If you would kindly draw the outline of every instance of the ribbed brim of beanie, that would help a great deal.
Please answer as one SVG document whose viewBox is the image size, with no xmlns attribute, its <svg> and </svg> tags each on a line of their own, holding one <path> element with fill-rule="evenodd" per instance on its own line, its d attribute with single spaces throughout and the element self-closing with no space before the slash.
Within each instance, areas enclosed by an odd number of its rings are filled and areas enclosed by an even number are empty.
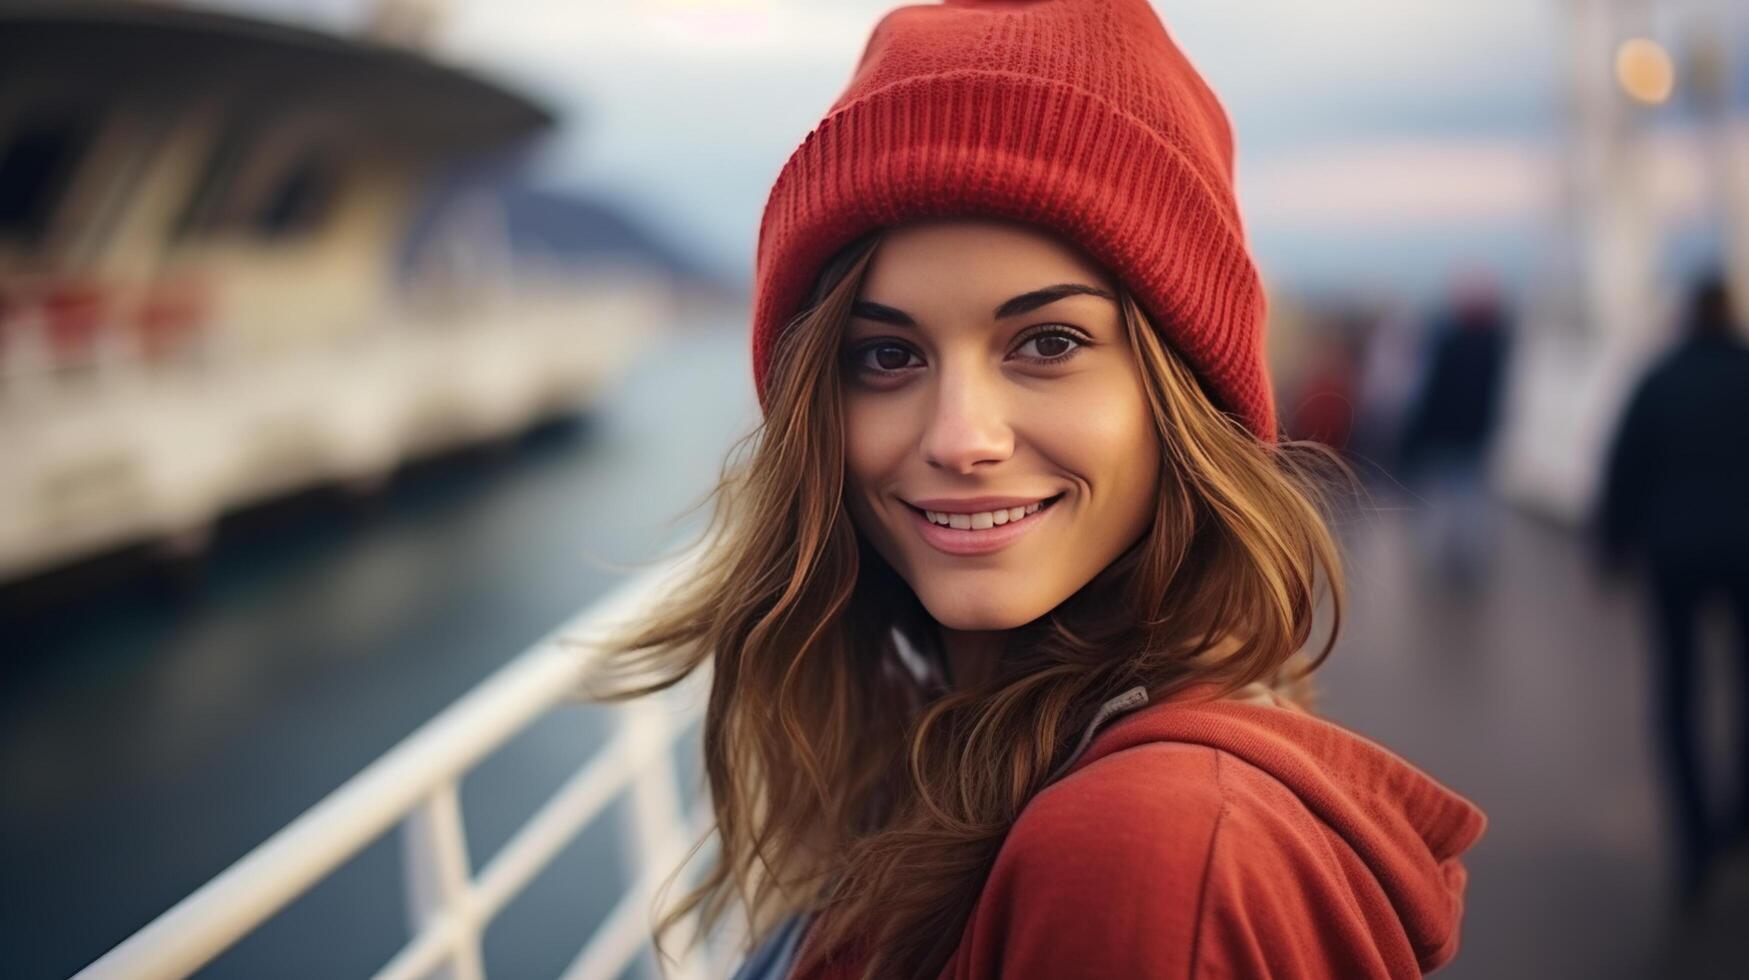
<svg viewBox="0 0 1749 980">
<path fill-rule="evenodd" d="M 762 405 L 772 347 L 780 331 L 800 310 L 824 262 L 845 245 L 874 229 L 929 217 L 993 216 L 1031 223 L 1071 240 L 1125 284 L 1169 343 L 1198 374 L 1217 403 L 1265 442 L 1275 439 L 1275 411 L 1264 359 L 1265 298 L 1244 238 L 1232 192 L 1231 140 L 1224 113 L 1141 0 L 1037 0 L 1030 4 L 975 5 L 1005 12 L 982 38 L 1004 29 L 1006 43 L 989 58 L 962 49 L 956 58 L 916 59 L 936 39 L 895 36 L 929 30 L 928 13 L 949 8 L 908 7 L 891 13 L 877 28 L 851 87 L 792 155 L 773 185 L 761 225 L 755 271 L 753 365 Z M 1034 44 L 1086 49 L 1038 51 L 1040 62 L 1055 70 L 1033 73 L 984 66 L 1027 57 L 1028 31 Z M 1101 23 L 1122 30 L 1155 32 L 1136 45 L 1082 36 Z M 1077 70 L 1074 58 L 1139 59 L 1141 64 Z M 1056 7 L 1072 8 L 1059 24 L 1038 16 L 1025 25 L 1007 19 Z M 894 60 L 908 56 L 925 69 L 912 73 L 894 69 Z M 1112 99 L 1127 92 L 1135 103 L 1125 108 Z"/>
</svg>

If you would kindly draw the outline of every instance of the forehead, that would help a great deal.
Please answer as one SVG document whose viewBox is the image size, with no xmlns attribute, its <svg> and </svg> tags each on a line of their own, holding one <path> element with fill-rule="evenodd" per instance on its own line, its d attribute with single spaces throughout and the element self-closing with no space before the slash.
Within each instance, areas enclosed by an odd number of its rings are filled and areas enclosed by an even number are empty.
<svg viewBox="0 0 1749 980">
<path fill-rule="evenodd" d="M 900 308 L 917 316 L 967 314 L 988 317 L 1001 302 L 1021 293 L 1058 283 L 1082 283 L 1113 289 L 1113 280 L 1101 267 L 1072 243 L 1035 226 L 993 218 L 952 218 L 909 223 L 886 231 L 866 272 L 858 298 Z"/>
</svg>

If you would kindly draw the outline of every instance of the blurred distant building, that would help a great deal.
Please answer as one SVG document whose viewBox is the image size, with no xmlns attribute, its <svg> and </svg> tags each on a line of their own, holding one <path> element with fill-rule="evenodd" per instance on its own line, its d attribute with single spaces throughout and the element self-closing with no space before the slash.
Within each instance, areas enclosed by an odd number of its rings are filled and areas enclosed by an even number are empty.
<svg viewBox="0 0 1749 980">
<path fill-rule="evenodd" d="M 385 4 L 364 37 L 346 37 L 243 16 L 158 3 L 63 0 L 0 4 L 0 458 L 0 581 L 137 539 L 199 544 L 215 516 L 240 504 L 320 481 L 372 486 L 409 455 L 507 434 L 588 402 L 625 360 L 668 322 L 680 267 L 651 248 L 606 250 L 543 264 L 524 262 L 503 197 L 451 192 L 455 172 L 513 175 L 526 147 L 556 120 L 528 97 L 408 47 L 430 33 L 431 4 Z M 541 215 L 573 238 L 617 227 L 608 215 L 571 209 Z"/>
<path fill-rule="evenodd" d="M 344 330 L 393 301 L 393 262 L 409 211 L 431 171 L 459 157 L 501 151 L 553 123 L 545 110 L 515 93 L 405 50 L 247 19 L 156 4 L 68 2 L 0 6 L 0 63 L 6 65 L 0 115 L 0 270 L 12 308 L 25 303 L 46 304 L 58 355 L 94 341 L 90 329 L 110 307 L 133 307 L 149 341 L 165 345 L 197 319 L 221 320 L 253 342 L 288 330 L 301 340 L 312 329 Z"/>
</svg>

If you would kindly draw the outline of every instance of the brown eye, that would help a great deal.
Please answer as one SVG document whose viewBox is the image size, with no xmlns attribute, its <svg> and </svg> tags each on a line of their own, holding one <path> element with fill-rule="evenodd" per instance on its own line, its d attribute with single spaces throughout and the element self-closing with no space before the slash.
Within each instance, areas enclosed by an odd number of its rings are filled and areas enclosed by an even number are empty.
<svg viewBox="0 0 1749 980">
<path fill-rule="evenodd" d="M 910 358 L 910 352 L 901 347 L 889 346 L 876 347 L 873 351 L 875 364 L 882 370 L 899 370 L 908 365 Z"/>
<path fill-rule="evenodd" d="M 1068 338 L 1061 335 L 1045 335 L 1035 339 L 1037 352 L 1044 357 L 1054 357 L 1064 353 L 1072 348 Z"/>
<path fill-rule="evenodd" d="M 872 375 L 895 374 L 913 366 L 916 355 L 911 349 L 901 344 L 890 342 L 873 342 L 857 348 L 850 353 L 847 361 L 852 369 Z"/>
<path fill-rule="evenodd" d="M 1022 342 L 1018 350 L 1024 360 L 1029 360 L 1039 363 L 1055 363 L 1074 356 L 1088 341 L 1065 328 L 1043 330 L 1032 335 Z"/>
</svg>

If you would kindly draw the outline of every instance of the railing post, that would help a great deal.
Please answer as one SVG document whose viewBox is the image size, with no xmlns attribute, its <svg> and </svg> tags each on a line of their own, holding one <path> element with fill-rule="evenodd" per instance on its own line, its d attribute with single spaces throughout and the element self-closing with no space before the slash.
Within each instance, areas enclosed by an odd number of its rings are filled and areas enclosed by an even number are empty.
<svg viewBox="0 0 1749 980">
<path fill-rule="evenodd" d="M 446 781 L 407 817 L 402 836 L 409 923 L 414 935 L 431 926 L 449 931 L 449 954 L 445 966 L 432 975 L 447 980 L 484 980 L 480 927 L 471 896 L 471 871 L 455 779 Z"/>
<path fill-rule="evenodd" d="M 666 747 L 654 763 L 644 767 L 629 787 L 626 833 L 633 845 L 645 881 L 661 882 L 688 851 L 691 833 L 679 793 L 679 775 L 674 756 L 676 744 L 672 733 L 674 708 L 670 695 L 642 699 L 627 706 L 625 721 L 635 744 L 658 743 Z M 697 949 L 688 949 L 692 942 L 691 928 L 684 924 L 670 935 L 670 947 L 679 958 L 671 975 L 678 980 L 703 980 L 706 974 Z M 667 898 L 671 902 L 683 889 L 683 879 L 677 879 Z M 639 898 L 650 908 L 656 895 L 653 887 Z"/>
</svg>

